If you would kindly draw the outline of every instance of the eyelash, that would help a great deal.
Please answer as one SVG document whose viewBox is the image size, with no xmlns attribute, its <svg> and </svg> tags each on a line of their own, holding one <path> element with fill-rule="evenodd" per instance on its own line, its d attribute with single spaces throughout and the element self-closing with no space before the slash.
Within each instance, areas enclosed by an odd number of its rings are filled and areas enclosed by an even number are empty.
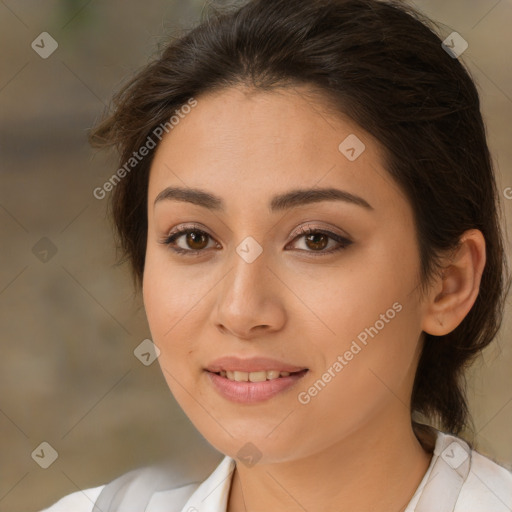
<svg viewBox="0 0 512 512">
<path fill-rule="evenodd" d="M 339 251 L 345 249 L 352 244 L 352 241 L 335 233 L 322 229 L 321 229 L 308 226 L 300 228 L 298 235 L 291 241 L 293 242 L 299 238 L 313 234 L 321 234 L 325 235 L 341 244 L 337 247 L 328 251 L 324 251 L 300 250 L 303 252 L 307 252 L 312 253 L 316 256 L 321 256 L 331 254 Z M 177 239 L 184 235 L 191 233 L 196 233 L 203 234 L 213 240 L 211 236 L 203 230 L 193 226 L 181 230 L 171 234 L 162 241 L 161 243 L 170 247 L 171 250 L 178 254 L 191 257 L 198 256 L 206 249 L 199 250 L 185 249 L 178 247 L 172 246 Z"/>
</svg>

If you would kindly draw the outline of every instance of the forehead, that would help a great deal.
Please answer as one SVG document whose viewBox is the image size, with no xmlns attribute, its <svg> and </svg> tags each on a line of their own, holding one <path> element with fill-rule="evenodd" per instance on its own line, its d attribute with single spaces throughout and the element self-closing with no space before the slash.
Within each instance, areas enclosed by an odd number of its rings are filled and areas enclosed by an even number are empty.
<svg viewBox="0 0 512 512">
<path fill-rule="evenodd" d="M 149 193 L 150 203 L 166 186 L 175 185 L 216 190 L 219 195 L 228 194 L 242 204 L 292 188 L 341 187 L 348 192 L 364 196 L 370 204 L 394 201 L 402 194 L 384 167 L 382 149 L 377 141 L 349 118 L 331 108 L 326 100 L 304 87 L 284 88 L 271 91 L 257 91 L 244 87 L 233 87 L 196 97 L 197 105 L 187 114 L 165 135 L 156 152 L 150 172 Z"/>
</svg>

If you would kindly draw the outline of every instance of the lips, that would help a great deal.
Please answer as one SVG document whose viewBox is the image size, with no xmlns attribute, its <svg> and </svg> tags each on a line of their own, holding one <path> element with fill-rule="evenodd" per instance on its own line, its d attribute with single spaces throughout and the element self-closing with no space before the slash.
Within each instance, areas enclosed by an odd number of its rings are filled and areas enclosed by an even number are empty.
<svg viewBox="0 0 512 512">
<path fill-rule="evenodd" d="M 274 359 L 263 357 L 256 357 L 244 359 L 233 356 L 227 356 L 215 360 L 204 369 L 213 373 L 220 373 L 221 371 L 230 372 L 245 372 L 249 373 L 266 371 L 265 372 L 273 371 L 286 372 L 289 374 L 299 372 L 308 369 L 305 367 L 297 366 Z"/>
<path fill-rule="evenodd" d="M 255 403 L 267 400 L 287 390 L 293 386 L 307 373 L 309 369 L 273 359 L 259 357 L 244 359 L 229 356 L 215 360 L 205 368 L 206 374 L 216 390 L 226 399 L 240 403 Z"/>
</svg>

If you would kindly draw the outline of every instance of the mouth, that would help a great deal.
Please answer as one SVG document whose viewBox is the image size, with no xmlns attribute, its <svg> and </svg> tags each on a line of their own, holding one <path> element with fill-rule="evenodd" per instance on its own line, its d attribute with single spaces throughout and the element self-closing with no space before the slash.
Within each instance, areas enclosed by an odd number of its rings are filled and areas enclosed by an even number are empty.
<svg viewBox="0 0 512 512">
<path fill-rule="evenodd" d="M 309 369 L 304 367 L 296 366 L 273 359 L 262 357 L 255 357 L 247 359 L 228 356 L 216 360 L 204 369 L 206 375 L 210 384 L 221 397 L 237 404 L 254 404 L 266 401 L 278 395 L 283 395 L 308 373 Z"/>
<path fill-rule="evenodd" d="M 209 382 L 218 394 L 229 401 L 237 403 L 252 404 L 268 400 L 291 389 L 302 378 L 308 373 L 309 369 L 304 367 L 293 365 L 276 359 L 260 356 L 248 358 L 241 358 L 237 356 L 224 356 L 210 363 L 204 370 Z"/>
</svg>

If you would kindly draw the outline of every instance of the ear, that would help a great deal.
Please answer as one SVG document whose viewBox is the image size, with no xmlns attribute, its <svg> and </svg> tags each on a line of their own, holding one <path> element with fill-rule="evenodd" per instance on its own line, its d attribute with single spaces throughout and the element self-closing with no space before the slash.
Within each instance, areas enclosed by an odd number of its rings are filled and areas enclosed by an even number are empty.
<svg viewBox="0 0 512 512">
<path fill-rule="evenodd" d="M 425 308 L 423 319 L 422 330 L 432 335 L 441 336 L 453 331 L 463 320 L 473 305 L 479 292 L 481 279 L 486 260 L 485 240 L 480 230 L 472 229 L 467 231 L 461 236 L 459 245 L 456 250 L 444 259 L 442 275 L 435 277 L 425 301 Z"/>
</svg>

